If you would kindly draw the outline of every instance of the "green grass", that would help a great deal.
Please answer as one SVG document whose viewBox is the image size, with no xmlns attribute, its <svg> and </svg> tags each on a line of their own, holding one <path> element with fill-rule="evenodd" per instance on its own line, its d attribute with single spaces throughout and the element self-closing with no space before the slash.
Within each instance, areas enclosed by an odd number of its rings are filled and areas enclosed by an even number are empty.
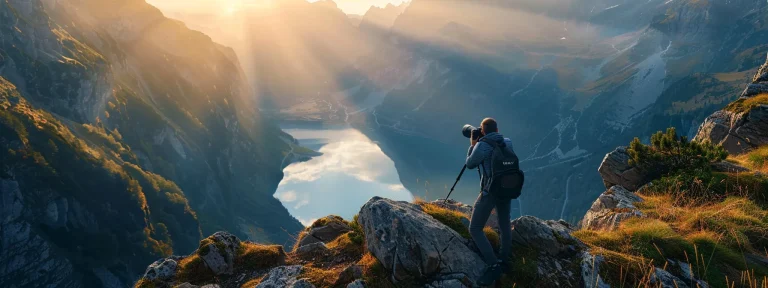
<svg viewBox="0 0 768 288">
<path fill-rule="evenodd" d="M 747 112 L 761 105 L 768 104 L 768 94 L 761 94 L 748 98 L 741 98 L 729 104 L 724 110 L 736 113 L 740 113 Z"/>
<path fill-rule="evenodd" d="M 423 211 L 438 221 L 447 226 L 458 233 L 463 237 L 467 239 L 471 238 L 469 231 L 462 221 L 462 219 L 468 219 L 467 215 L 465 215 L 459 212 L 444 208 L 434 204 L 428 203 L 419 203 Z"/>
</svg>

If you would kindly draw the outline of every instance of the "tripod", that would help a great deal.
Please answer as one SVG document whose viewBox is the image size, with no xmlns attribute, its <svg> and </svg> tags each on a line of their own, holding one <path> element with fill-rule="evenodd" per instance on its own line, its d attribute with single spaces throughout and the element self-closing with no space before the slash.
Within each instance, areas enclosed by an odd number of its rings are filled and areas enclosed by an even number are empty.
<svg viewBox="0 0 768 288">
<path fill-rule="evenodd" d="M 447 202 L 449 198 L 453 191 L 454 191 L 455 187 L 461 178 L 463 174 L 467 167 L 468 166 L 464 165 L 455 182 L 449 192 L 444 201 L 444 205 L 448 203 Z"/>
</svg>

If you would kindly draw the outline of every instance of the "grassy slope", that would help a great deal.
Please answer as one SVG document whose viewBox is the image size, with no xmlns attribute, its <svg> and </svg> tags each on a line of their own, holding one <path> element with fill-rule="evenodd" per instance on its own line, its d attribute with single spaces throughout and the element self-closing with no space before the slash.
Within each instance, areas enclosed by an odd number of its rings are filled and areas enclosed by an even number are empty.
<svg viewBox="0 0 768 288">
<path fill-rule="evenodd" d="M 713 287 L 723 287 L 748 283 L 765 285 L 768 274 L 768 267 L 752 260 L 750 256 L 768 257 L 768 201 L 768 179 L 762 174 L 754 172 L 736 173 L 722 173 L 709 171 L 706 167 L 685 167 L 672 171 L 636 193 L 645 201 L 635 204 L 647 217 L 625 220 L 616 231 L 602 231 L 582 230 L 575 233 L 577 237 L 605 256 L 608 264 L 603 266 L 600 271 L 610 284 L 634 287 L 649 287 L 651 265 L 669 270 L 680 269 L 668 262 L 668 258 L 690 264 L 693 276 L 706 281 Z M 764 171 L 768 148 L 764 147 L 748 154 L 729 157 L 730 161 L 739 162 L 758 171 Z"/>
</svg>

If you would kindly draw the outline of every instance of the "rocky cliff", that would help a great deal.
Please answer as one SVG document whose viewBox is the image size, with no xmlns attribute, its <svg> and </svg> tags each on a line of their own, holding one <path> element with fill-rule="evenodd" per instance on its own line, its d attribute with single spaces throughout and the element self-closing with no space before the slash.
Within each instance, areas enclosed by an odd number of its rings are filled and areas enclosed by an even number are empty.
<svg viewBox="0 0 768 288">
<path fill-rule="evenodd" d="M 2 197 L 2 241 L 0 247 L 0 285 L 14 287 L 127 287 L 141 274 L 146 264 L 161 256 L 192 251 L 203 235 L 226 229 L 243 238 L 282 244 L 292 242 L 289 234 L 301 230 L 301 224 L 290 216 L 278 201 L 271 196 L 281 177 L 281 161 L 289 146 L 279 138 L 286 135 L 261 117 L 252 104 L 252 93 L 231 50 L 213 43 L 209 38 L 167 18 L 143 1 L 33 1 L 3 1 L 0 5 L 0 77 L 2 81 L 0 108 L 0 177 Z"/>
<path fill-rule="evenodd" d="M 496 287 L 759 287 L 768 283 L 768 256 L 764 255 L 768 245 L 764 237 L 768 227 L 768 178 L 762 172 L 765 166 L 750 169 L 737 165 L 739 155 L 721 162 L 725 156 L 722 148 L 707 141 L 690 142 L 673 129 L 653 134 L 649 145 L 642 144 L 639 139 L 606 155 L 598 171 L 606 188 L 576 227 L 564 221 L 542 220 L 528 215 L 512 220 L 513 250 L 508 273 L 496 283 Z M 235 236 L 221 232 L 201 241 L 198 249 L 189 256 L 160 259 L 149 267 L 136 287 L 196 287 L 205 285 L 231 287 L 474 287 L 484 265 L 468 233 L 468 213 L 472 207 L 453 201 L 444 201 L 408 203 L 373 197 L 350 222 L 334 215 L 318 220 L 299 234 L 297 244 L 286 253 L 284 248 L 239 241 Z M 494 246 L 499 246 L 498 226 L 490 221 L 484 231 Z"/>
<path fill-rule="evenodd" d="M 699 129 L 695 139 L 703 141 L 709 141 L 724 146 L 731 154 L 740 154 L 768 144 L 768 106 L 765 105 L 768 101 L 768 60 L 760 68 L 738 99 L 723 109 L 714 113 L 706 119 L 703 125 Z"/>
</svg>

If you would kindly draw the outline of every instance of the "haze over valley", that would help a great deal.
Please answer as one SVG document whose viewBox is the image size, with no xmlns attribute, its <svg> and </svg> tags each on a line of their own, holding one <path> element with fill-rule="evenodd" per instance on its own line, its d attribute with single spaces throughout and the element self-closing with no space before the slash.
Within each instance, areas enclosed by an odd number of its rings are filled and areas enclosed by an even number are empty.
<svg viewBox="0 0 768 288">
<path fill-rule="evenodd" d="M 627 146 L 636 136 L 644 144 L 652 143 L 651 134 L 672 127 L 687 140 L 704 132 L 705 119 L 717 111 L 737 104 L 747 85 L 760 85 L 768 52 L 768 2 L 761 0 L 364 0 L 191 0 L 6 0 L 0 3 L 0 158 L 0 287 L 131 287 L 155 260 L 178 255 L 194 258 L 216 231 L 227 231 L 241 240 L 292 247 L 317 227 L 342 220 L 348 237 L 367 229 L 357 215 L 377 197 L 422 204 L 445 197 L 466 160 L 469 140 L 460 134 L 463 124 L 479 125 L 485 116 L 497 119 L 501 134 L 511 139 L 527 180 L 521 197 L 512 203 L 512 217 L 530 216 L 580 225 L 596 199 L 613 185 L 597 170 L 619 146 Z M 471 205 L 479 195 L 477 171 L 466 171 L 450 198 Z M 333 267 L 363 256 L 335 255 Z M 246 273 L 264 278 L 263 267 Z M 752 119 L 717 123 L 763 123 Z M 410 210 L 382 200 L 395 211 Z M 238 286 L 228 277 L 222 287 Z M 761 141 L 744 137 L 737 144 Z M 727 149 L 736 144 L 722 139 Z"/>
</svg>

